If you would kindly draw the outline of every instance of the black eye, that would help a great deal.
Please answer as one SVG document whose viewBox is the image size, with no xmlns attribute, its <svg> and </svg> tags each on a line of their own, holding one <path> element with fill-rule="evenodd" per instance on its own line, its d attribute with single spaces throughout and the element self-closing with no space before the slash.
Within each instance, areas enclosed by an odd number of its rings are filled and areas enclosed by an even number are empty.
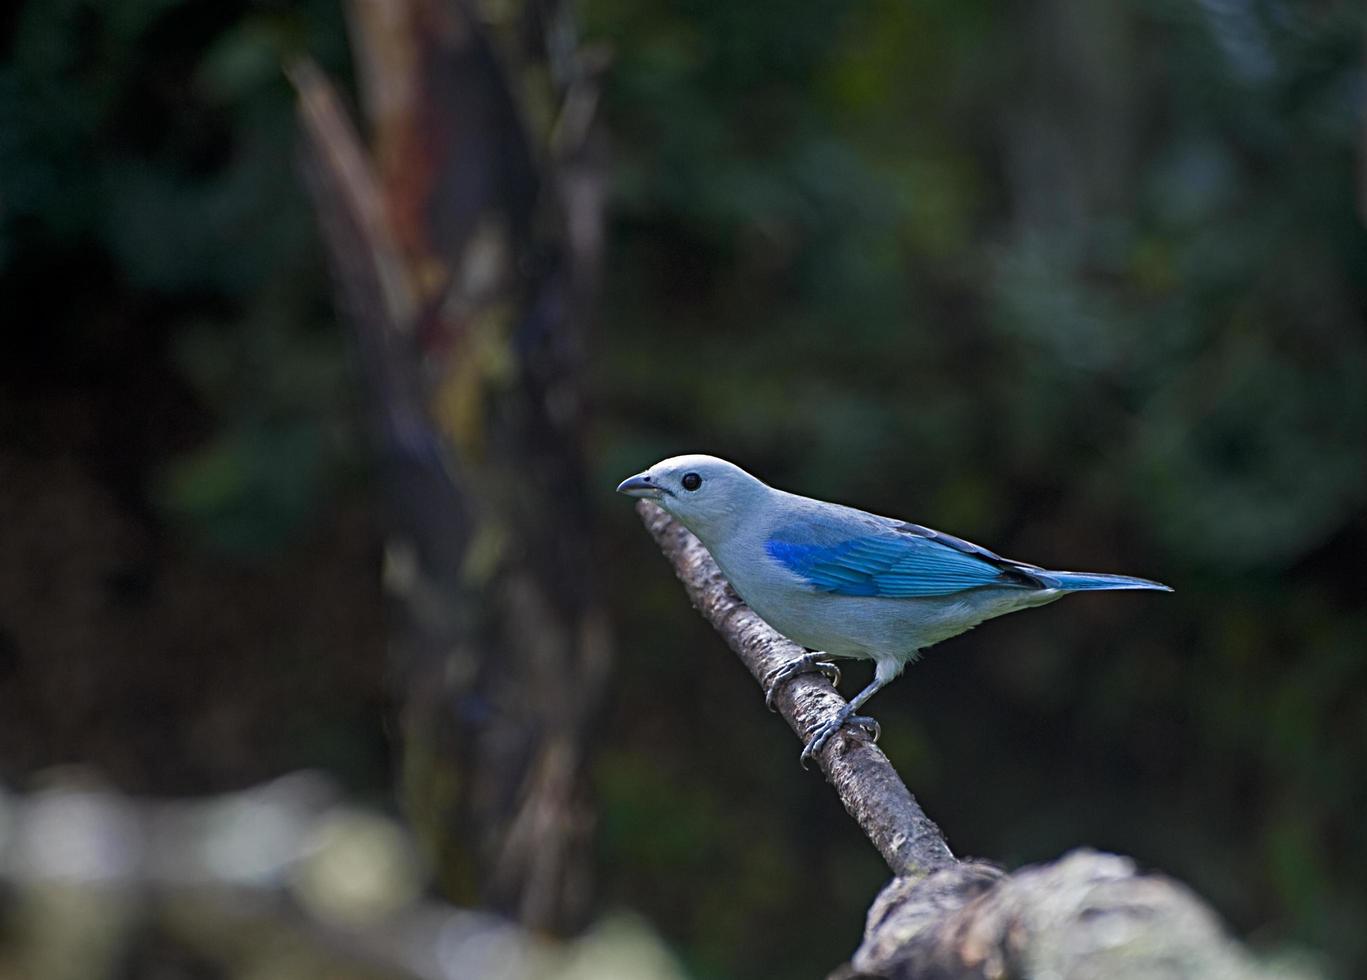
<svg viewBox="0 0 1367 980">
<path fill-rule="evenodd" d="M 684 475 L 681 480 L 681 484 L 685 490 L 692 492 L 698 490 L 702 484 L 702 479 L 698 473 L 690 472 Z"/>
</svg>

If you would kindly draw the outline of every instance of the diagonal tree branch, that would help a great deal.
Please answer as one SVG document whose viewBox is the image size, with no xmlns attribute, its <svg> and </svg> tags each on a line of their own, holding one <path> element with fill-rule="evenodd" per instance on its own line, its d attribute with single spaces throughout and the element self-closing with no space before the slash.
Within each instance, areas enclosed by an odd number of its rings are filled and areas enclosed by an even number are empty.
<svg viewBox="0 0 1367 980">
<path fill-rule="evenodd" d="M 867 739 L 842 730 L 833 740 L 834 746 L 818 755 L 816 760 L 845 807 L 897 875 L 919 877 L 957 863 L 940 829 L 923 811 L 883 752 Z M 737 597 L 700 541 L 655 504 L 642 500 L 636 507 L 651 534 L 672 563 L 695 608 L 711 623 L 761 684 L 767 673 L 805 651 L 773 630 Z M 802 739 L 846 703 L 821 675 L 800 675 L 781 687 L 775 700 L 780 714 Z"/>
<path fill-rule="evenodd" d="M 1184 885 L 1160 875 L 1142 874 L 1129 858 L 1087 850 L 1076 851 L 1052 862 L 1007 873 L 990 863 L 956 860 L 938 827 L 928 818 L 882 752 L 863 737 L 841 731 L 816 759 L 847 809 L 896 875 L 871 905 L 862 946 L 828 980 L 995 980 L 1046 976 L 1069 980 L 1137 980 L 1156 976 L 1210 980 L 1311 980 L 1316 974 L 1303 963 L 1261 963 L 1224 932 L 1217 916 Z M 760 682 L 770 670 L 804 651 L 775 632 L 737 597 L 700 541 L 656 505 L 642 500 L 637 506 L 644 523 L 671 563 L 694 605 Z M 801 675 L 779 690 L 776 700 L 783 718 L 802 739 L 845 703 L 820 675 Z"/>
</svg>

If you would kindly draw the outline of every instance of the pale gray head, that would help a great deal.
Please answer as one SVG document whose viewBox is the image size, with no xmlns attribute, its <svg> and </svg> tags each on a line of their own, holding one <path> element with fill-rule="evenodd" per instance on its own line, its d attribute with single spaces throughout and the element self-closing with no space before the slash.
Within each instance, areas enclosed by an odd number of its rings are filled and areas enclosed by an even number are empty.
<svg viewBox="0 0 1367 980">
<path fill-rule="evenodd" d="M 736 520 L 743 520 L 746 510 L 762 501 L 769 488 L 759 480 L 733 464 L 712 456 L 693 454 L 669 458 L 622 482 L 616 491 L 631 496 L 653 500 L 692 531 L 702 536 L 727 530 Z"/>
</svg>

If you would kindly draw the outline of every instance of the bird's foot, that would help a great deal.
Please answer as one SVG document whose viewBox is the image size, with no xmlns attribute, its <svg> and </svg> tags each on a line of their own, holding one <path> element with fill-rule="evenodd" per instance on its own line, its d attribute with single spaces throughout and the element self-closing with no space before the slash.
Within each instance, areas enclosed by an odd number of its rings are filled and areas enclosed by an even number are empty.
<svg viewBox="0 0 1367 980">
<path fill-rule="evenodd" d="M 872 742 L 877 742 L 881 734 L 881 727 L 877 721 L 871 717 L 854 714 L 855 708 L 851 705 L 846 705 L 831 719 L 823 723 L 813 731 L 801 753 L 800 762 L 804 769 L 808 768 L 809 761 L 824 748 L 831 737 L 844 726 L 849 725 L 863 729 Z"/>
<path fill-rule="evenodd" d="M 820 653 L 806 653 L 770 671 L 765 677 L 765 705 L 772 711 L 776 710 L 774 702 L 779 686 L 793 677 L 803 674 L 819 673 L 828 678 L 833 686 L 838 686 L 841 678 L 841 672 L 833 662 L 823 659 Z"/>
</svg>

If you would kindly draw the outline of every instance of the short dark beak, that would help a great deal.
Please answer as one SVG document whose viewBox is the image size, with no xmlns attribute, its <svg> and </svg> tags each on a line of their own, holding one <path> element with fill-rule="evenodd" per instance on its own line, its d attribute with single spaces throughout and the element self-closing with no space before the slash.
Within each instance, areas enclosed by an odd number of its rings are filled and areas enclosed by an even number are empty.
<svg viewBox="0 0 1367 980">
<path fill-rule="evenodd" d="M 663 490 L 651 482 L 651 478 L 646 474 L 638 474 L 625 480 L 616 488 L 617 492 L 633 497 L 657 500 L 663 496 Z"/>
</svg>

